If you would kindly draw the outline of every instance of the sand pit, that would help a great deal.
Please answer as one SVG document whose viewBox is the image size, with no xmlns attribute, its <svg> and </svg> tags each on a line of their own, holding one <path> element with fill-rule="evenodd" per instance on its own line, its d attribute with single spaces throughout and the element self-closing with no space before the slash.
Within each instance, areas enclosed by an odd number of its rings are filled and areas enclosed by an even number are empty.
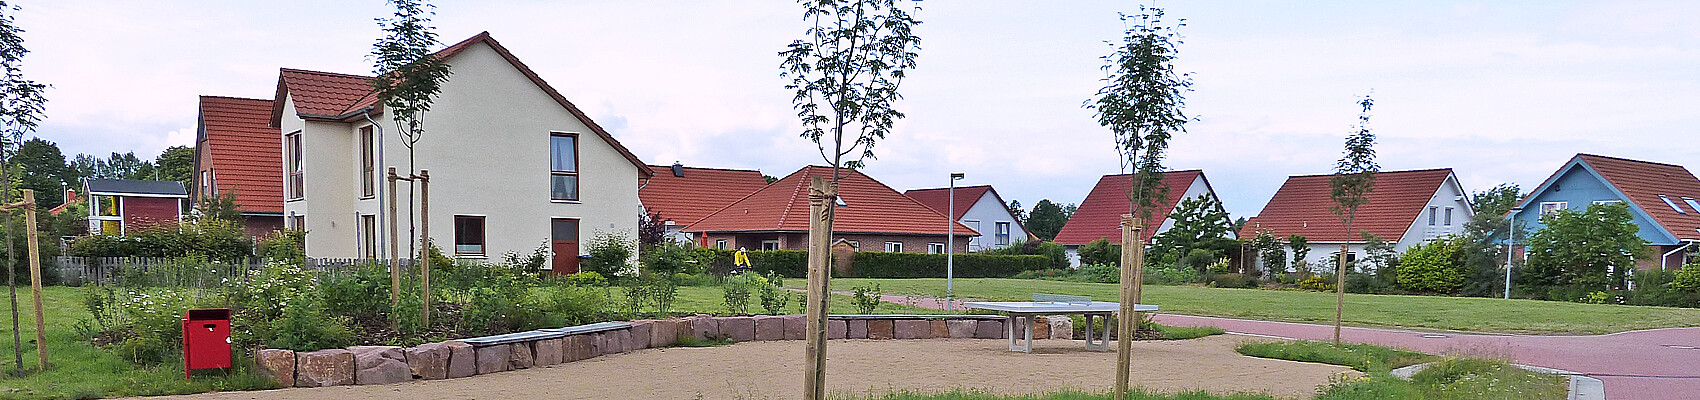
<svg viewBox="0 0 1700 400">
<path fill-rule="evenodd" d="M 355 398 L 411 400 L 445 398 L 486 399 L 629 399 L 633 398 L 684 399 L 790 399 L 801 393 L 803 341 L 745 342 L 723 347 L 647 349 L 554 366 L 457 379 L 382 385 L 214 393 L 174 397 L 184 399 L 290 399 L 313 400 Z M 930 340 L 840 340 L 829 343 L 828 390 L 836 394 L 884 393 L 894 390 L 944 391 L 958 388 L 987 389 L 1012 394 L 1047 392 L 1066 387 L 1101 392 L 1113 384 L 1115 352 L 1086 352 L 1078 341 L 1036 340 L 1034 354 L 1011 353 L 1004 340 L 934 339 Z M 1234 353 L 1235 344 L 1256 339 L 1240 336 L 1221 335 L 1192 340 L 1135 342 L 1133 382 L 1149 390 L 1165 392 L 1194 389 L 1216 392 L 1259 392 L 1288 397 L 1311 395 L 1334 374 L 1355 373 L 1344 367 L 1247 357 Z"/>
</svg>

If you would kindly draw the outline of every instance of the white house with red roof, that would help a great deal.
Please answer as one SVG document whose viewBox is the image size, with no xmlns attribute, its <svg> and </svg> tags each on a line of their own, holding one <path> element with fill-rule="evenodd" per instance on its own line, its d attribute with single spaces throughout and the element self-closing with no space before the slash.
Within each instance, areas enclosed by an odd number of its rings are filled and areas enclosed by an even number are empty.
<svg viewBox="0 0 1700 400">
<path fill-rule="evenodd" d="M 1580 211 L 1593 204 L 1623 203 L 1628 205 L 1635 224 L 1640 228 L 1638 235 L 1650 244 L 1651 249 L 1637 260 L 1636 267 L 1643 269 L 1681 268 L 1686 257 L 1700 248 L 1700 198 L 1700 180 L 1685 168 L 1678 165 L 1586 154 L 1577 154 L 1521 201 L 1512 216 L 1521 225 L 1535 231 L 1543 226 L 1539 220 L 1542 215 L 1564 209 Z"/>
<path fill-rule="evenodd" d="M 995 190 L 990 185 L 961 186 L 954 189 L 954 207 L 951 202 L 953 197 L 950 188 L 915 189 L 906 191 L 904 195 L 942 214 L 949 214 L 954 211 L 953 219 L 982 234 L 968 238 L 968 251 L 975 252 L 1007 246 L 1017 241 L 1024 241 L 1036 239 L 1014 215 Z"/>
<path fill-rule="evenodd" d="M 838 200 L 833 228 L 834 241 L 845 241 L 857 251 L 944 253 L 952 223 L 956 237 L 954 252 L 966 252 L 969 238 L 979 233 L 855 170 L 841 169 Z M 810 178 L 818 176 L 830 180 L 834 171 L 831 167 L 809 165 L 685 227 L 684 231 L 698 234 L 700 245 L 717 249 L 784 250 L 805 250 L 809 246 L 807 241 L 810 210 L 808 195 Z"/>
<path fill-rule="evenodd" d="M 1119 243 L 1121 236 L 1121 216 L 1129 213 L 1131 204 L 1127 194 L 1130 187 L 1132 174 L 1103 175 L 1053 241 L 1066 247 L 1072 266 L 1079 266 L 1078 248 L 1099 239 L 1105 239 L 1113 243 Z M 1174 223 L 1166 217 L 1184 199 L 1207 196 L 1221 203 L 1202 170 L 1161 172 L 1161 182 L 1167 189 L 1167 197 L 1159 201 L 1159 205 L 1150 218 L 1144 221 L 1145 241 L 1173 227 Z"/>
<path fill-rule="evenodd" d="M 393 194 L 387 187 L 384 170 L 394 166 L 402 176 L 417 170 L 430 170 L 430 230 L 432 242 L 454 257 L 493 258 L 508 252 L 528 253 L 542 245 L 550 248 L 556 271 L 576 272 L 580 242 L 599 231 L 634 232 L 640 211 L 638 187 L 653 171 L 486 32 L 455 44 L 435 54 L 447 63 L 451 73 L 424 119 L 425 133 L 411 152 L 395 130 L 395 123 L 378 101 L 367 76 L 288 69 L 281 70 L 267 125 L 279 133 L 281 212 L 287 228 L 307 230 L 307 254 L 313 257 L 388 257 L 389 242 L 395 241 L 403 253 L 409 246 L 408 220 L 421 221 L 423 216 L 403 208 L 392 216 L 387 209 L 392 196 L 401 204 L 418 203 L 418 194 L 403 181 Z M 400 220 L 398 238 L 388 234 L 387 221 Z M 212 178 L 218 179 L 220 164 L 215 155 Z"/>
<path fill-rule="evenodd" d="M 666 229 L 666 235 L 676 241 L 687 243 L 697 242 L 691 234 L 683 232 L 683 228 L 767 186 L 768 182 L 759 170 L 753 170 L 687 167 L 677 162 L 670 166 L 650 166 L 658 174 L 642 183 L 638 193 L 646 214 L 659 219 Z"/>
<path fill-rule="evenodd" d="M 1335 204 L 1331 197 L 1331 174 L 1290 176 L 1257 216 L 1249 220 L 1239 233 L 1242 238 L 1254 237 L 1261 231 L 1266 231 L 1283 240 L 1294 234 L 1306 237 L 1310 250 L 1304 262 L 1314 268 L 1333 265 L 1342 243 L 1349 245 L 1348 262 L 1356 262 L 1364 252 L 1365 241 L 1361 233 L 1369 233 L 1394 244 L 1394 250 L 1400 251 L 1422 242 L 1459 234 L 1473 214 L 1467 195 L 1451 169 L 1436 169 L 1381 172 L 1376 174 L 1372 192 L 1367 195 L 1368 202 L 1360 207 L 1350 233 L 1331 209 Z"/>
</svg>

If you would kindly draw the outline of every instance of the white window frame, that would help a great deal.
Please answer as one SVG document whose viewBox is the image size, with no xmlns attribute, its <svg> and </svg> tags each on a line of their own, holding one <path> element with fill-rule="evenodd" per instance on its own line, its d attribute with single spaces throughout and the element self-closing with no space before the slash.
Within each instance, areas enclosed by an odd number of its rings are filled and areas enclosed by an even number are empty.
<svg viewBox="0 0 1700 400">
<path fill-rule="evenodd" d="M 123 235 L 127 233 L 125 224 L 123 218 L 124 214 L 123 203 L 118 195 L 102 194 L 88 194 L 90 209 L 88 217 L 90 228 L 90 232 L 94 234 L 104 234 L 101 224 L 102 221 L 117 221 L 119 228 L 119 235 Z M 100 198 L 106 198 L 116 203 L 114 208 L 117 215 L 111 216 L 101 216 L 99 213 L 101 208 L 100 203 Z"/>
<path fill-rule="evenodd" d="M 305 161 L 303 132 L 299 131 L 284 135 L 284 155 L 286 179 L 285 184 L 285 201 L 301 200 L 305 198 L 305 176 L 304 165 Z"/>
<path fill-rule="evenodd" d="M 980 220 L 962 220 L 961 223 L 966 226 L 972 229 L 977 233 L 981 232 Z M 982 247 L 980 240 L 981 236 L 970 236 L 968 240 L 968 244 L 971 250 Z"/>
<path fill-rule="evenodd" d="M 760 249 L 763 251 L 772 251 L 780 249 L 780 244 L 778 240 L 762 240 Z"/>
<path fill-rule="evenodd" d="M 715 249 L 720 250 L 726 250 L 728 246 L 728 241 L 725 239 L 717 239 L 715 242 Z"/>
<path fill-rule="evenodd" d="M 1553 202 L 1541 202 L 1539 205 L 1540 215 L 1544 216 L 1557 211 L 1568 209 L 1568 202 L 1560 201 L 1555 201 Z"/>
<path fill-rule="evenodd" d="M 945 243 L 932 242 L 928 244 L 928 254 L 940 254 L 945 253 Z"/>
<path fill-rule="evenodd" d="M 887 241 L 885 244 L 885 252 L 903 252 L 903 243 L 899 242 Z"/>
<path fill-rule="evenodd" d="M 1597 201 L 1592 201 L 1591 204 L 1600 205 L 1609 205 L 1620 204 L 1624 201 L 1618 200 L 1601 200 Z"/>
<path fill-rule="evenodd" d="M 1011 241 L 1012 223 L 1008 221 L 998 221 L 994 224 L 996 231 L 996 238 L 995 238 L 997 245 L 1002 246 L 1011 244 Z"/>
<path fill-rule="evenodd" d="M 1444 210 L 1444 215 L 1443 222 L 1444 226 L 1449 227 L 1453 225 L 1453 217 L 1454 207 L 1446 207 Z"/>
<path fill-rule="evenodd" d="M 1428 218 L 1428 226 L 1437 226 L 1437 222 L 1438 212 L 1439 206 L 1429 206 L 1428 209 L 1429 213 Z"/>
</svg>

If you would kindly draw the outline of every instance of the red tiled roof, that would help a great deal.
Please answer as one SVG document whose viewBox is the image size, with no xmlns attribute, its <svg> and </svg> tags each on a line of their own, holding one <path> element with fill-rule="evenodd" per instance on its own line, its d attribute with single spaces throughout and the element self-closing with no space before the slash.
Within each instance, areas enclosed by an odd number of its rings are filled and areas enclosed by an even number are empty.
<svg viewBox="0 0 1700 400">
<path fill-rule="evenodd" d="M 1120 237 L 1121 216 L 1130 212 L 1131 202 L 1127 195 L 1130 185 L 1130 174 L 1104 175 L 1054 239 L 1056 243 L 1068 245 L 1084 245 L 1101 238 L 1117 241 Z M 1195 180 L 1204 173 L 1200 170 L 1162 172 L 1162 184 L 1168 188 L 1167 198 L 1160 202 L 1160 208 L 1153 211 L 1152 217 L 1145 221 L 1144 235 L 1148 238 L 1155 233 Z"/>
<path fill-rule="evenodd" d="M 272 107 L 271 126 L 280 125 L 283 109 L 282 100 L 288 94 L 293 101 L 298 117 L 310 119 L 351 120 L 362 117 L 358 114 L 368 107 L 373 107 L 373 113 L 382 110 L 370 81 L 374 77 L 289 69 L 281 70 L 275 98 L 280 100 Z M 642 177 L 650 177 L 655 173 L 611 135 L 557 91 L 486 32 L 482 32 L 433 54 L 437 57 L 447 60 L 479 43 L 487 44 L 537 86 L 636 166 Z"/>
<path fill-rule="evenodd" d="M 683 177 L 674 176 L 670 166 L 649 166 L 659 172 L 640 189 L 638 195 L 647 212 L 659 214 L 661 218 L 673 221 L 681 226 L 690 224 L 767 186 L 767 182 L 761 173 L 755 170 L 746 170 L 682 167 Z"/>
<path fill-rule="evenodd" d="M 833 228 L 834 232 L 945 235 L 949 228 L 947 224 L 954 223 L 957 235 L 973 236 L 979 233 L 917 202 L 857 171 L 843 169 L 840 183 L 840 197 L 847 206 L 837 207 Z M 684 228 L 688 232 L 773 231 L 807 231 L 809 220 L 809 178 L 817 175 L 830 180 L 833 168 L 809 165 Z"/>
<path fill-rule="evenodd" d="M 1700 180 L 1682 166 L 1586 154 L 1580 154 L 1574 157 L 1579 158 L 1627 196 L 1628 200 L 1647 212 L 1653 220 L 1679 239 L 1700 239 L 1700 210 L 1691 210 L 1683 198 L 1700 198 Z M 1659 195 L 1664 195 L 1678 206 L 1686 209 L 1681 214 L 1664 202 Z"/>
<path fill-rule="evenodd" d="M 905 191 L 904 195 L 943 214 L 950 211 L 950 188 L 934 188 L 932 189 L 918 189 Z M 988 185 L 971 186 L 957 187 L 955 196 L 954 219 L 960 220 L 986 192 L 992 191 L 992 187 Z"/>
<path fill-rule="evenodd" d="M 1331 197 L 1330 181 L 1333 175 L 1290 176 L 1258 215 L 1241 229 L 1240 238 L 1254 237 L 1259 230 L 1272 230 L 1274 235 L 1282 238 L 1295 234 L 1305 236 L 1310 242 L 1362 242 L 1361 235 L 1354 232 L 1348 239 L 1345 227 L 1339 217 L 1330 210 L 1335 204 Z M 1383 172 L 1376 173 L 1373 191 L 1367 195 L 1368 203 L 1359 207 L 1353 227 L 1356 231 L 1371 233 L 1390 242 L 1398 242 L 1426 208 L 1428 203 L 1453 174 L 1451 168 L 1438 169 Z"/>
<path fill-rule="evenodd" d="M 199 160 L 197 171 L 210 164 L 219 193 L 235 192 L 238 209 L 247 212 L 283 213 L 281 142 L 280 130 L 268 123 L 274 101 L 268 100 L 207 96 L 200 96 L 200 120 L 203 136 L 198 144 L 210 160 Z"/>
</svg>

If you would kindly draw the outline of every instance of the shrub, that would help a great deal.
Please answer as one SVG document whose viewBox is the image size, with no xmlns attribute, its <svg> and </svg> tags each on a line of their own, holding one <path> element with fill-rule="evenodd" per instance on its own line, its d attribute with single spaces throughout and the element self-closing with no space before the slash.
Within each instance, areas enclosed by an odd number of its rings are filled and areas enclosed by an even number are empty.
<svg viewBox="0 0 1700 400">
<path fill-rule="evenodd" d="M 608 286 L 608 280 L 599 273 L 592 271 L 581 271 L 569 275 L 565 278 L 565 282 L 571 285 L 578 286 Z"/>
<path fill-rule="evenodd" d="M 640 267 L 642 272 L 666 277 L 670 277 L 676 274 L 692 274 L 702 271 L 706 262 L 701 259 L 701 254 L 683 246 L 669 242 L 653 245 L 643 251 L 640 257 Z"/>
<path fill-rule="evenodd" d="M 1049 241 L 1017 241 L 1009 245 L 988 250 L 982 253 L 986 255 L 1032 255 L 1043 256 L 1050 261 L 1050 266 L 1056 268 L 1067 268 L 1070 264 L 1065 249 L 1062 245 Z"/>
<path fill-rule="evenodd" d="M 625 274 L 629 268 L 629 263 L 633 255 L 632 242 L 620 234 L 598 231 L 586 247 L 586 253 L 590 255 L 589 259 L 582 260 L 580 264 L 580 270 L 595 272 L 611 279 Z"/>
<path fill-rule="evenodd" d="M 1115 283 L 1119 282 L 1120 276 L 1120 269 L 1114 264 L 1103 264 L 1096 263 L 1092 264 L 1086 264 L 1082 265 L 1079 272 L 1093 282 L 1102 283 Z"/>
<path fill-rule="evenodd" d="M 783 309 L 790 298 L 789 293 L 784 292 L 783 285 L 783 277 L 776 273 L 769 272 L 759 290 L 759 297 L 761 305 L 768 315 L 777 315 L 783 313 Z"/>
<path fill-rule="evenodd" d="M 1348 273 L 1346 279 L 1346 291 L 1350 293 L 1371 294 L 1390 294 L 1394 293 L 1393 272 L 1389 269 L 1382 269 L 1374 273 Z"/>
<path fill-rule="evenodd" d="M 852 277 L 865 278 L 921 278 L 944 277 L 946 273 L 946 255 L 939 254 L 871 252 L 859 252 L 854 256 Z M 1051 268 L 1054 261 L 1045 256 L 1021 255 L 954 254 L 954 278 L 1008 278 L 1027 270 L 1041 270 Z"/>
<path fill-rule="evenodd" d="M 1207 279 L 1208 285 L 1223 288 L 1253 288 L 1257 287 L 1257 281 L 1242 274 L 1232 273 L 1225 273 L 1221 274 L 1214 274 Z"/>
<path fill-rule="evenodd" d="M 327 274 L 319 278 L 317 288 L 324 302 L 325 309 L 339 315 L 358 320 L 380 319 L 390 314 L 390 277 L 386 267 L 375 264 L 364 264 L 355 267 L 341 274 Z"/>
<path fill-rule="evenodd" d="M 1396 279 L 1399 285 L 1409 290 L 1436 293 L 1455 293 L 1463 286 L 1468 276 L 1468 271 L 1463 263 L 1462 240 L 1448 240 L 1444 239 L 1412 246 L 1401 256 Z"/>
<path fill-rule="evenodd" d="M 271 348 L 305 351 L 343 347 L 353 344 L 354 337 L 346 317 L 329 316 L 319 305 L 309 301 L 296 301 L 285 306 L 282 318 L 273 323 L 273 339 L 267 342 L 267 346 Z"/>
<path fill-rule="evenodd" d="M 1700 263 L 1692 263 L 1685 266 L 1676 272 L 1673 280 L 1671 283 L 1674 287 L 1692 292 L 1700 292 Z"/>
<path fill-rule="evenodd" d="M 753 290 L 758 287 L 766 285 L 766 280 L 757 274 L 750 272 L 744 272 L 727 277 L 722 286 L 723 290 L 723 300 L 726 307 L 732 314 L 747 314 L 750 298 Z"/>
<path fill-rule="evenodd" d="M 1150 266 L 1144 269 L 1145 275 L 1145 283 L 1159 285 L 1178 285 L 1199 282 L 1201 279 L 1198 270 L 1190 268 L 1179 268 L 1160 266 Z"/>
<path fill-rule="evenodd" d="M 1120 263 L 1120 246 L 1111 242 L 1106 239 L 1100 238 L 1078 248 L 1078 254 L 1082 265 L 1091 264 L 1096 264 L 1115 265 Z"/>
<path fill-rule="evenodd" d="M 179 257 L 199 255 L 215 260 L 227 261 L 245 258 L 253 255 L 253 244 L 240 224 L 217 219 L 205 218 L 197 221 L 158 225 L 134 232 L 121 239 L 103 235 L 89 235 L 78 239 L 71 244 L 69 255 L 84 257 Z"/>
<path fill-rule="evenodd" d="M 876 309 L 882 298 L 883 294 L 878 283 L 870 287 L 866 286 L 862 286 L 852 287 L 852 304 L 857 309 L 859 314 L 870 314 Z"/>
<path fill-rule="evenodd" d="M 1062 269 L 1047 269 L 1045 270 L 1031 270 L 1023 271 L 1014 276 L 1015 279 L 1067 279 L 1075 274 L 1070 271 Z"/>
<path fill-rule="evenodd" d="M 306 231 L 302 230 L 277 230 L 257 242 L 255 248 L 255 254 L 265 260 L 293 263 L 299 265 L 305 262 L 306 256 L 304 248 Z"/>
<path fill-rule="evenodd" d="M 1335 281 L 1331 276 L 1321 275 L 1314 275 L 1299 282 L 1298 286 L 1301 290 L 1318 291 L 1331 291 L 1335 290 Z"/>
</svg>

